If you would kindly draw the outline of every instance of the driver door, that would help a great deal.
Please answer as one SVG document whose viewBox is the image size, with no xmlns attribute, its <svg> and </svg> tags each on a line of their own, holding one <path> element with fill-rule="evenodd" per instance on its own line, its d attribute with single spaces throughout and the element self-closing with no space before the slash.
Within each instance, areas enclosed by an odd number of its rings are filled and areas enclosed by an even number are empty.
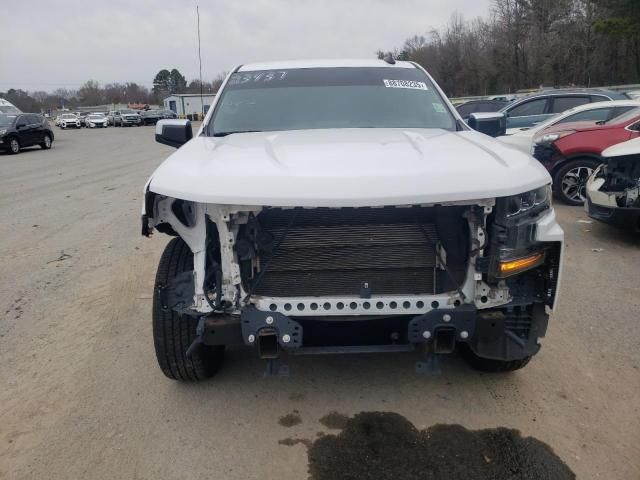
<svg viewBox="0 0 640 480">
<path fill-rule="evenodd" d="M 29 119 L 29 115 L 20 115 L 16 121 L 16 129 L 21 147 L 30 146 L 34 144 L 34 130 L 31 125 Z"/>
</svg>

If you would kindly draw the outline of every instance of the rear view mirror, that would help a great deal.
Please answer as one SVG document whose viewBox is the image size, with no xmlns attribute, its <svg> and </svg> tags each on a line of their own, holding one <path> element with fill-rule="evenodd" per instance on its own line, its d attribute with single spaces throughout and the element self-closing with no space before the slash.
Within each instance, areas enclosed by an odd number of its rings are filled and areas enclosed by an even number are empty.
<svg viewBox="0 0 640 480">
<path fill-rule="evenodd" d="M 162 120 L 157 122 L 156 127 L 155 138 L 157 142 L 176 148 L 178 148 L 193 138 L 192 126 L 190 120 L 172 119 Z"/>
<path fill-rule="evenodd" d="M 472 129 L 493 137 L 502 136 L 506 134 L 506 117 L 503 113 L 495 112 L 491 112 L 489 113 L 473 113 L 471 114 L 467 123 Z"/>
</svg>

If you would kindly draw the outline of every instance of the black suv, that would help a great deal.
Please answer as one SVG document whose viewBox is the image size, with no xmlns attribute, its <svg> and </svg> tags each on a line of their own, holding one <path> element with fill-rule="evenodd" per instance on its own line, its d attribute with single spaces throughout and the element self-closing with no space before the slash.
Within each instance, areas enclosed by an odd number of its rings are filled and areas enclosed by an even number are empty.
<svg viewBox="0 0 640 480">
<path fill-rule="evenodd" d="M 46 119 L 40 114 L 23 114 L 0 114 L 0 149 L 9 151 L 14 154 L 19 152 L 21 148 L 38 145 L 45 149 L 51 148 L 54 139 L 54 135 Z"/>
<path fill-rule="evenodd" d="M 143 120 L 143 125 L 155 125 L 159 120 L 166 119 L 174 119 L 178 117 L 173 111 L 169 110 L 148 110 L 140 113 Z"/>
</svg>

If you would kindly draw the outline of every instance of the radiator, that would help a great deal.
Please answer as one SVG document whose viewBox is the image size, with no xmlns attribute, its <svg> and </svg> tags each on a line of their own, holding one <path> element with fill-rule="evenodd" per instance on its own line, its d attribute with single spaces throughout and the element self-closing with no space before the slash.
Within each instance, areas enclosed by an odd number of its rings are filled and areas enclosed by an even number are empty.
<svg viewBox="0 0 640 480">
<path fill-rule="evenodd" d="M 432 212 L 429 208 L 414 207 L 402 208 L 386 207 L 382 208 L 304 209 L 266 209 L 257 216 L 260 228 L 273 236 L 273 243 L 280 245 L 271 253 L 259 253 L 260 266 L 267 269 L 253 291 L 258 295 L 282 297 L 305 296 L 359 295 L 367 285 L 372 295 L 433 294 L 436 290 L 436 245 L 438 240 Z M 256 275 L 246 283 L 250 285 L 257 280 Z"/>
</svg>

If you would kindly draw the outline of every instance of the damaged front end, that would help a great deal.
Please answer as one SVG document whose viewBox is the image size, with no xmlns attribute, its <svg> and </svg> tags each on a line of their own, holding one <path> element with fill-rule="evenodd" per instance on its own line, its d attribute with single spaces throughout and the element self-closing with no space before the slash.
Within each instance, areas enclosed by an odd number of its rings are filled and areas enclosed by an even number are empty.
<svg viewBox="0 0 640 480">
<path fill-rule="evenodd" d="M 609 158 L 596 170 L 587 182 L 587 200 L 585 207 L 590 217 L 603 222 L 610 223 L 634 231 L 640 231 L 640 154 L 632 155 L 616 156 Z"/>
<path fill-rule="evenodd" d="M 146 191 L 142 233 L 149 236 L 153 229 L 182 238 L 193 254 L 193 268 L 168 284 L 156 286 L 164 308 L 198 319 L 198 337 L 192 346 L 242 344 L 256 348 L 261 358 L 276 358 L 284 351 L 293 354 L 408 351 L 421 347 L 433 353 L 452 353 L 461 342 L 480 357 L 506 361 L 527 358 L 539 350 L 538 338 L 545 335 L 549 310 L 554 307 L 559 278 L 563 234 L 549 205 L 549 185 L 514 197 L 437 204 L 346 208 L 320 208 L 219 205 L 186 201 Z"/>
</svg>

